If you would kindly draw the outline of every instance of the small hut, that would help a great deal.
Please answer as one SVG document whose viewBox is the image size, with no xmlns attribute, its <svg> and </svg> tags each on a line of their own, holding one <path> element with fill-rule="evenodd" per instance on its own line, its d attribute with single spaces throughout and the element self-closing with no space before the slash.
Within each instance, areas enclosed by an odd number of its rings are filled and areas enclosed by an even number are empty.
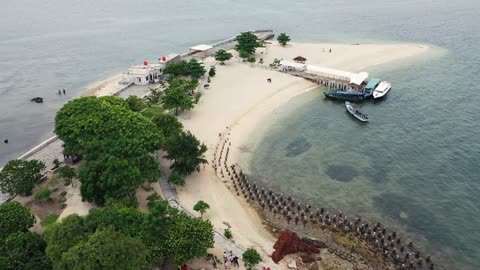
<svg viewBox="0 0 480 270">
<path fill-rule="evenodd" d="M 301 56 L 298 56 L 293 59 L 296 63 L 306 64 L 305 63 L 307 59 Z"/>
</svg>

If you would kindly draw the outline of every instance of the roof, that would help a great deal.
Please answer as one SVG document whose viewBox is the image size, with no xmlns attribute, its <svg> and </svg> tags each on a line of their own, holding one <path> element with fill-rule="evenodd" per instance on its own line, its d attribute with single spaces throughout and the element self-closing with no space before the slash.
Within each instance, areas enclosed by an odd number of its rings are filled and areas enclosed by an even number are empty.
<svg viewBox="0 0 480 270">
<path fill-rule="evenodd" d="M 285 66 L 292 67 L 298 69 L 304 69 L 306 68 L 306 64 L 304 64 L 293 62 L 282 60 L 280 61 L 280 65 Z"/>
<path fill-rule="evenodd" d="M 368 84 L 364 87 L 367 89 L 373 89 L 380 81 L 380 79 L 374 78 L 370 79 L 368 82 Z"/>
<path fill-rule="evenodd" d="M 368 73 L 365 72 L 355 73 L 343 71 L 330 68 L 322 67 L 317 66 L 307 65 L 307 70 L 313 74 L 317 74 L 323 77 L 331 78 L 337 80 L 347 81 L 350 83 L 359 85 L 365 80 L 368 78 Z"/>
<path fill-rule="evenodd" d="M 205 51 L 209 49 L 213 48 L 213 47 L 209 45 L 201 44 L 202 45 L 198 45 L 190 48 L 191 50 L 198 51 Z"/>
<path fill-rule="evenodd" d="M 306 61 L 307 59 L 301 56 L 298 56 L 293 59 L 295 61 Z"/>
</svg>

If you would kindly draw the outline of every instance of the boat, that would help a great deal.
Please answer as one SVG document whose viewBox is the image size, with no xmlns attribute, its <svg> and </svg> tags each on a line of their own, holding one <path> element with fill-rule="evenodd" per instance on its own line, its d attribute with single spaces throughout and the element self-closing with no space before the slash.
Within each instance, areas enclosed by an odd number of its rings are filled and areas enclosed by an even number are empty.
<svg viewBox="0 0 480 270">
<path fill-rule="evenodd" d="M 377 87 L 380 82 L 380 79 L 379 79 L 374 78 L 370 79 L 365 87 L 363 92 L 365 97 L 366 98 L 370 97 L 373 93 L 374 89 Z"/>
<path fill-rule="evenodd" d="M 389 91 L 391 88 L 391 84 L 385 81 L 381 81 L 378 86 L 377 86 L 373 92 L 373 98 L 377 99 L 380 98 L 384 97 Z"/>
<path fill-rule="evenodd" d="M 367 114 L 365 114 L 361 113 L 357 107 L 355 105 L 348 101 L 345 101 L 345 106 L 348 112 L 354 116 L 354 117 L 363 122 L 369 122 Z"/>
<path fill-rule="evenodd" d="M 361 92 L 353 92 L 341 91 L 338 91 L 334 92 L 324 92 L 324 95 L 328 98 L 340 100 L 345 101 L 362 101 L 364 98 L 364 94 Z"/>
<path fill-rule="evenodd" d="M 36 98 L 32 98 L 31 101 L 34 102 L 39 103 L 43 103 L 43 98 L 41 97 L 34 97 Z"/>
</svg>

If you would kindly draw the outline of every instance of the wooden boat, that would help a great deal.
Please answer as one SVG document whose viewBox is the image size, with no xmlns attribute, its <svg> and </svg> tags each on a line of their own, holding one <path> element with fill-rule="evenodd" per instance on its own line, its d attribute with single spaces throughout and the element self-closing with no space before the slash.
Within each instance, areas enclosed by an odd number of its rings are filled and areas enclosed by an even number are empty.
<svg viewBox="0 0 480 270">
<path fill-rule="evenodd" d="M 345 101 L 360 101 L 364 100 L 364 94 L 361 92 L 352 92 L 342 91 L 338 91 L 336 92 L 324 92 L 324 95 L 328 98 Z"/>
<path fill-rule="evenodd" d="M 348 101 L 345 101 L 345 106 L 348 112 L 354 116 L 354 117 L 363 122 L 369 122 L 367 114 L 365 114 L 361 113 L 357 107 L 355 105 Z"/>
</svg>

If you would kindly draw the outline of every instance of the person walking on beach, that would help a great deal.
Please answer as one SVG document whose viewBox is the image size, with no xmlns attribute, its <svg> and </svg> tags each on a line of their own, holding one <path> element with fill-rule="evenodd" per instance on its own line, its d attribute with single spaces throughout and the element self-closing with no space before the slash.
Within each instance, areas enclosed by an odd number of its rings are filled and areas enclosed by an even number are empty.
<svg viewBox="0 0 480 270">
<path fill-rule="evenodd" d="M 238 257 L 236 256 L 234 256 L 233 259 L 233 266 L 235 267 L 239 267 Z"/>
<path fill-rule="evenodd" d="M 63 89 L 63 94 L 66 95 L 66 91 L 67 90 Z"/>
<path fill-rule="evenodd" d="M 330 48 L 329 52 L 330 54 L 332 50 Z"/>
<path fill-rule="evenodd" d="M 58 93 L 58 95 L 61 95 L 61 90 L 59 88 Z"/>
<path fill-rule="evenodd" d="M 224 251 L 223 255 L 225 267 L 227 265 L 228 259 L 227 251 Z"/>
</svg>

